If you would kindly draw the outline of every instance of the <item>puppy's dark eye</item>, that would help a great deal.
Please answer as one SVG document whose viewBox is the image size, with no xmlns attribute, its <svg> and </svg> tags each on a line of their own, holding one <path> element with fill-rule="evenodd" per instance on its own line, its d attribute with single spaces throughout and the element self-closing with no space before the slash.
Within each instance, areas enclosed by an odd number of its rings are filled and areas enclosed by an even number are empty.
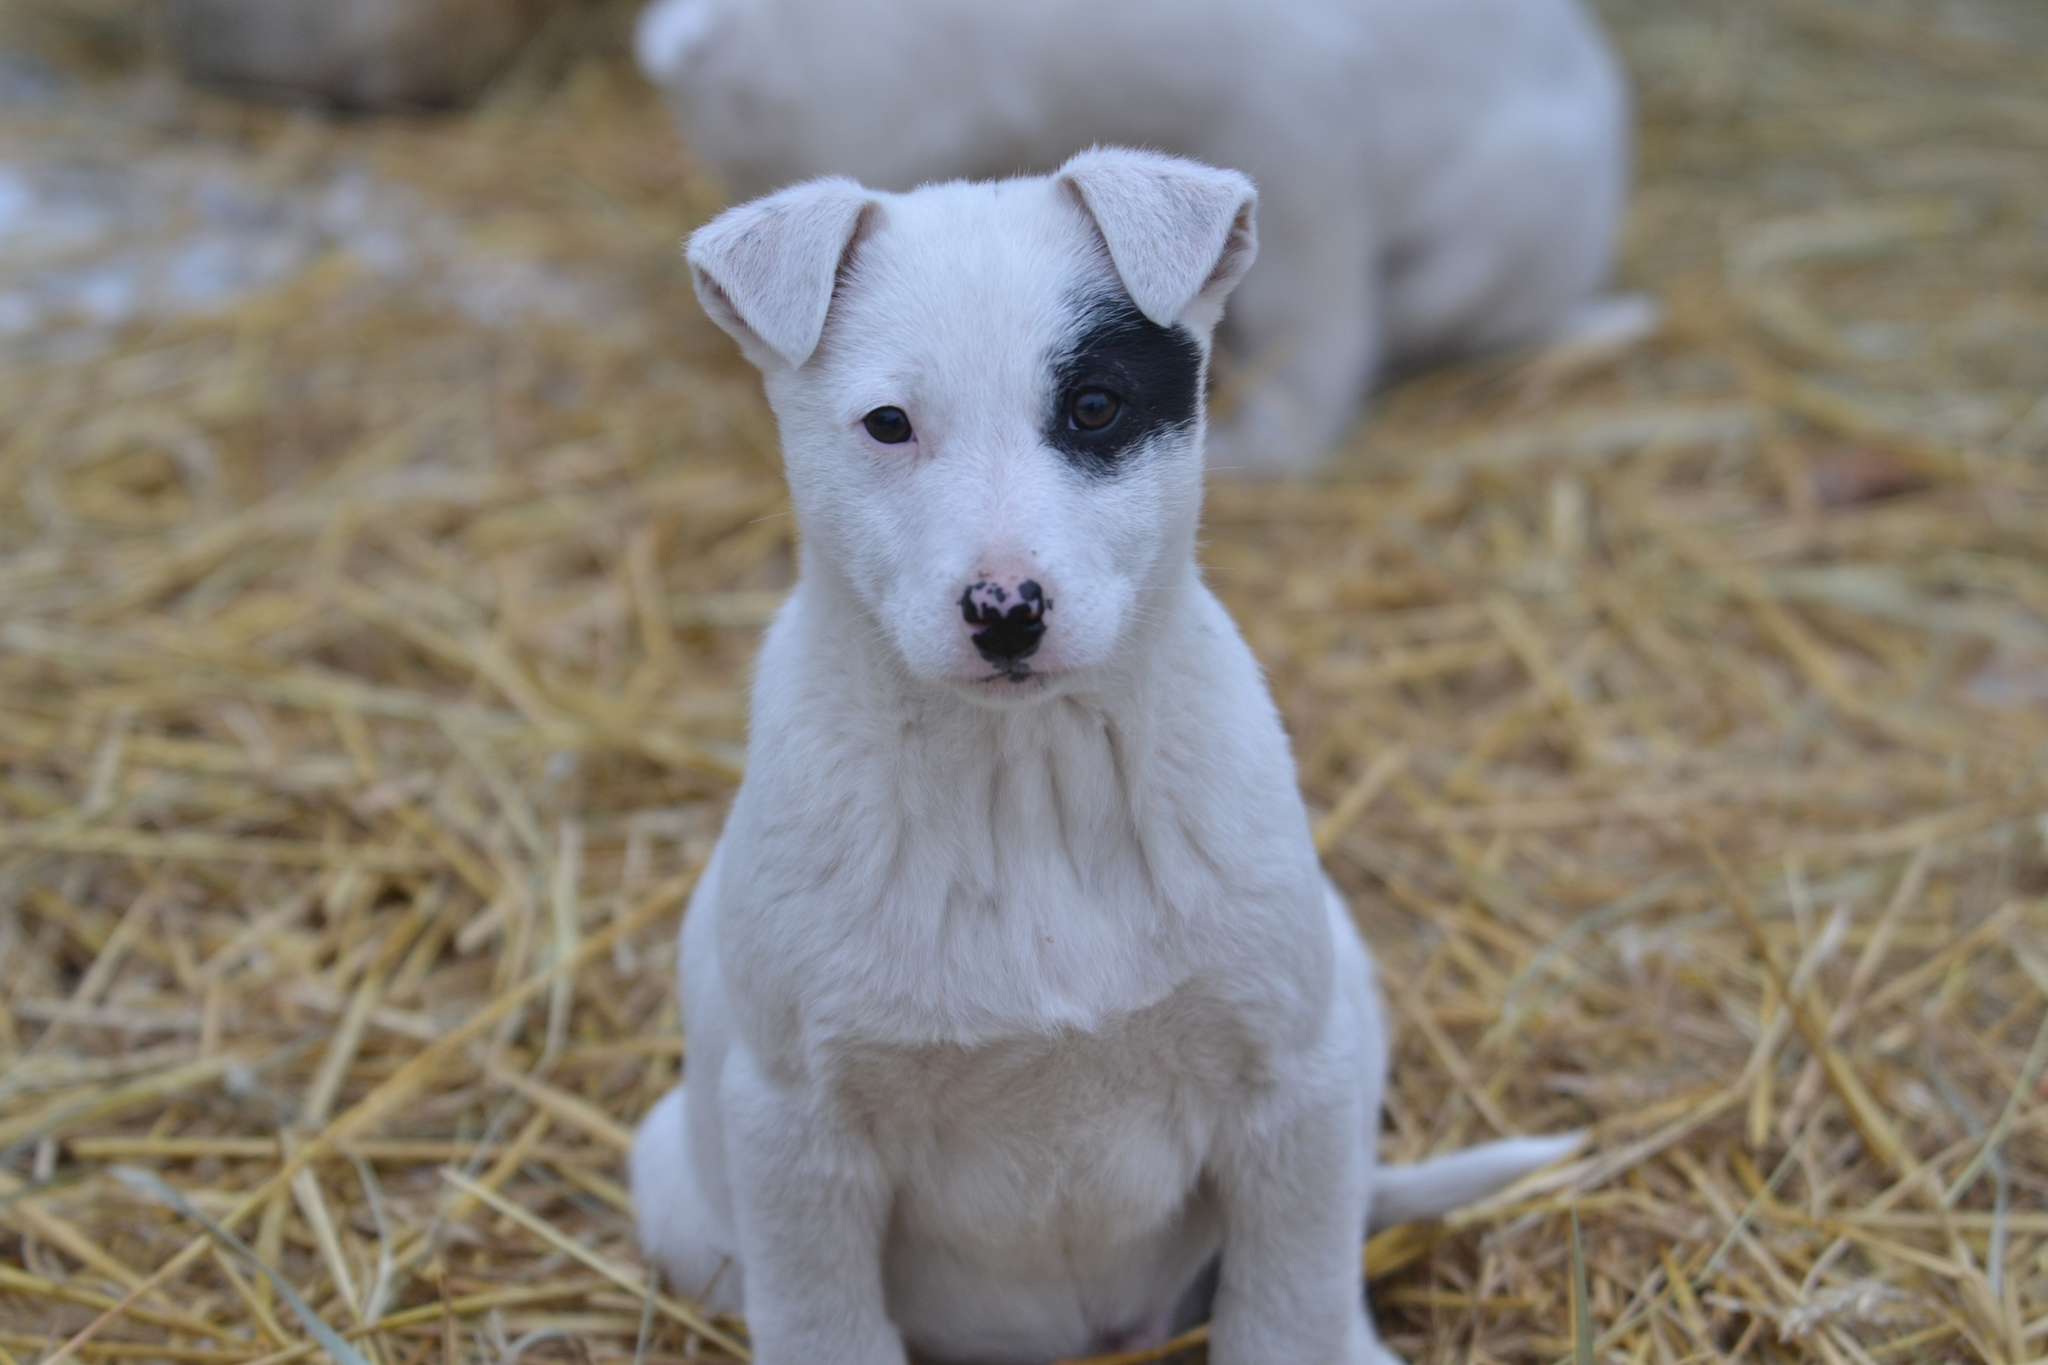
<svg viewBox="0 0 2048 1365">
<path fill-rule="evenodd" d="M 1111 424 L 1120 413 L 1121 401 L 1118 395 L 1101 388 L 1086 388 L 1074 393 L 1068 402 L 1068 417 L 1074 427 L 1083 431 L 1093 432 L 1102 430 Z"/>
<path fill-rule="evenodd" d="M 899 408 L 885 405 L 870 412 L 862 420 L 868 433 L 877 441 L 884 444 L 901 444 L 909 441 L 913 434 L 911 424 L 906 414 Z"/>
</svg>

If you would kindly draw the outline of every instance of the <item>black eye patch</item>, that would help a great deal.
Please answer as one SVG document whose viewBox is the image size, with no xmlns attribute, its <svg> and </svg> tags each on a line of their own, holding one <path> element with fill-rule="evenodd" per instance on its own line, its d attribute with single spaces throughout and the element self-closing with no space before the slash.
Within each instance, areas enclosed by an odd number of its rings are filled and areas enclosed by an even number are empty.
<svg viewBox="0 0 2048 1365">
<path fill-rule="evenodd" d="M 1052 408 L 1045 431 L 1047 441 L 1081 471 L 1096 477 L 1114 476 L 1127 455 L 1157 436 L 1190 426 L 1196 420 L 1201 393 L 1202 354 L 1196 341 L 1183 327 L 1162 327 L 1145 317 L 1126 296 L 1091 297 L 1081 308 L 1078 327 L 1071 341 L 1051 358 Z"/>
</svg>

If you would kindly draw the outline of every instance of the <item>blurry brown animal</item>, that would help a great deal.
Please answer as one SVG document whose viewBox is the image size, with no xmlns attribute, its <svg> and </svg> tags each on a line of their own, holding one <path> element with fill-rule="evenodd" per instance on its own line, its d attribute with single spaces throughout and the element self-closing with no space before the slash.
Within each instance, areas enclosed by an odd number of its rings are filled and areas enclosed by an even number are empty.
<svg viewBox="0 0 2048 1365">
<path fill-rule="evenodd" d="M 473 100 L 531 38 L 558 0 L 174 0 L 170 12 L 171 45 L 188 78 L 256 97 L 360 109 L 454 106 Z"/>
</svg>

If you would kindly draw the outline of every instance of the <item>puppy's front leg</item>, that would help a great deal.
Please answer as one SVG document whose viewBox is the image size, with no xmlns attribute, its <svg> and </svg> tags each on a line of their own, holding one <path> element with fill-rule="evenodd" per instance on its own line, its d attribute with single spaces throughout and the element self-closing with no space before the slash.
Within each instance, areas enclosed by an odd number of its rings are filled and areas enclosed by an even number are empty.
<svg viewBox="0 0 2048 1365">
<path fill-rule="evenodd" d="M 886 1314 L 881 1259 L 890 1199 L 886 1177 L 871 1147 L 802 1091 L 770 1081 L 738 1048 L 728 1059 L 720 1090 L 745 1288 L 745 1309 L 757 1365 L 905 1365 L 901 1336 Z"/>
<path fill-rule="evenodd" d="M 1220 1279 L 1213 1312 L 1210 1358 L 1217 1365 L 1250 1365 L 1283 1360 L 1303 1365 L 1399 1365 L 1378 1343 L 1364 1312 L 1360 1254 L 1370 1157 L 1360 1138 L 1368 1126 L 1356 1087 L 1334 1086 L 1325 1094 L 1277 1097 L 1223 1132 L 1212 1166 L 1224 1223 Z"/>
</svg>

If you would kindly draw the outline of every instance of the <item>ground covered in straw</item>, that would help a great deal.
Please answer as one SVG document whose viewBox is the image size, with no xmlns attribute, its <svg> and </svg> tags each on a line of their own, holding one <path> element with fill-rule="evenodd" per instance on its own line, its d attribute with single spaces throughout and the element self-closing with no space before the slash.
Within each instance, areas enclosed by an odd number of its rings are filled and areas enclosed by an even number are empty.
<svg viewBox="0 0 2048 1365">
<path fill-rule="evenodd" d="M 285 1361 L 356 1350 L 377 1363 L 729 1359 L 741 1325 L 702 1322 L 679 1285 L 651 1297 L 620 1184 L 627 1131 L 680 1066 L 670 935 L 741 767 L 745 678 L 758 628 L 790 581 L 793 528 L 755 383 L 690 300 L 673 243 L 717 202 L 615 53 L 615 10 L 558 23 L 473 117 L 340 122 L 183 95 L 146 64 L 78 85 L 76 61 L 125 60 L 120 4 L 41 5 L 48 64 L 9 58 L 0 82 L 0 1360 Z M 1643 90 L 1643 173 L 1625 280 L 1664 301 L 1664 334 L 1628 351 L 1505 358 L 1405 380 L 1325 479 L 1212 490 L 1206 562 L 1274 679 L 1329 860 L 1382 958 L 1399 1039 L 1385 1148 L 1403 1158 L 1506 1132 L 1590 1125 L 1590 1155 L 1498 1205 L 1374 1245 L 1377 1311 L 1394 1345 L 1416 1361 L 1550 1362 L 1573 1350 L 1571 1210 L 1581 1219 L 1594 1360 L 2025 1361 L 2048 1357 L 2048 1094 L 2048 18 L 2034 3 L 1618 2 L 1610 8 Z"/>
</svg>

